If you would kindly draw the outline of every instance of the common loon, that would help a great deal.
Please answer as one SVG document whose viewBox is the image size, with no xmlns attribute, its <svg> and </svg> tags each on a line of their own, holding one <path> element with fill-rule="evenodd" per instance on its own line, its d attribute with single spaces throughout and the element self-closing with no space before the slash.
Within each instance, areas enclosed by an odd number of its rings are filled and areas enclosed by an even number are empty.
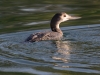
<svg viewBox="0 0 100 75">
<path fill-rule="evenodd" d="M 56 13 L 52 18 L 50 24 L 51 30 L 53 31 L 44 32 L 40 32 L 33 34 L 30 35 L 25 41 L 33 42 L 37 41 L 46 40 L 59 40 L 63 37 L 63 33 L 59 27 L 60 23 L 68 20 L 74 19 L 78 19 L 81 17 L 73 17 L 69 15 L 64 12 L 59 12 L 61 13 Z"/>
</svg>

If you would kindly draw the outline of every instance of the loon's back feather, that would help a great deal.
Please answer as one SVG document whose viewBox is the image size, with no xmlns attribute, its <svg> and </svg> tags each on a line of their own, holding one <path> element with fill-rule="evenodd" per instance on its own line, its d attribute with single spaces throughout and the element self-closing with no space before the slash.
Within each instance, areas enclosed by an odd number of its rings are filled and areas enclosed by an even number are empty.
<svg viewBox="0 0 100 75">
<path fill-rule="evenodd" d="M 33 34 L 30 35 L 25 41 L 35 42 L 35 41 L 48 40 L 60 40 L 62 38 L 63 34 L 59 34 L 59 32 L 55 32 L 52 31 L 48 32 L 41 32 Z"/>
</svg>

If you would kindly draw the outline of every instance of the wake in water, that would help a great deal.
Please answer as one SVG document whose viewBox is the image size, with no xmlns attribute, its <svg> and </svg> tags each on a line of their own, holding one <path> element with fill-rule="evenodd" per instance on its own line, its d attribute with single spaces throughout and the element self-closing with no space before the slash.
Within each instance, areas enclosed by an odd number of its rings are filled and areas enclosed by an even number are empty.
<svg viewBox="0 0 100 75">
<path fill-rule="evenodd" d="M 73 71 L 77 72 L 92 73 L 96 73 L 100 74 L 100 66 L 99 68 L 100 62 L 100 26 L 95 27 L 97 26 L 86 27 L 82 26 L 81 28 L 75 27 L 75 30 L 73 27 L 71 28 L 68 27 L 68 30 L 66 27 L 62 29 L 64 32 L 64 39 L 61 41 L 45 41 L 30 43 L 20 43 L 21 41 L 23 42 L 25 38 L 25 36 L 30 35 L 28 34 L 32 33 L 36 31 L 31 31 L 23 32 L 13 33 L 0 35 L 0 62 L 1 68 L 0 66 L 0 71 L 11 72 L 13 72 L 16 70 L 17 72 L 19 72 L 19 70 L 18 71 L 16 69 L 21 68 L 19 67 L 26 68 L 27 68 L 35 70 L 35 66 L 36 67 L 43 65 L 41 66 L 48 66 L 55 69 L 60 70 Z M 12 71 L 10 69 L 10 68 L 14 68 L 15 70 Z M 22 70 L 21 69 L 20 72 L 25 72 Z M 37 74 L 36 72 L 35 74 Z M 95 69 L 96 68 L 98 69 Z M 5 70 L 2 70 L 3 69 Z"/>
</svg>

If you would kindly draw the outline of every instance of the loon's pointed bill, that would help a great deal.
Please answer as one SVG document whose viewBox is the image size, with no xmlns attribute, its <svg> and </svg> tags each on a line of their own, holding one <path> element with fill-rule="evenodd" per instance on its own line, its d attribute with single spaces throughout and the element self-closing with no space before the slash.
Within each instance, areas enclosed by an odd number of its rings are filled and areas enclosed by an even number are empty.
<svg viewBox="0 0 100 75">
<path fill-rule="evenodd" d="M 82 17 L 79 17 L 69 16 L 69 20 L 80 19 Z"/>
</svg>

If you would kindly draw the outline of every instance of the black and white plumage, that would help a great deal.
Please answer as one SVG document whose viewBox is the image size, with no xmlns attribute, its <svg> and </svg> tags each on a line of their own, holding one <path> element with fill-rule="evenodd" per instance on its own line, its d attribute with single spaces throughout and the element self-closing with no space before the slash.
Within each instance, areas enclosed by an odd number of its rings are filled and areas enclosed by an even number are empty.
<svg viewBox="0 0 100 75">
<path fill-rule="evenodd" d="M 72 17 L 68 15 L 64 12 L 60 12 L 62 13 L 56 13 L 51 20 L 50 25 L 52 31 L 44 32 L 40 32 L 33 34 L 30 35 L 25 41 L 33 42 L 37 41 L 46 40 L 59 40 L 63 37 L 63 33 L 59 27 L 60 23 L 71 19 L 78 19 L 81 17 Z"/>
</svg>

